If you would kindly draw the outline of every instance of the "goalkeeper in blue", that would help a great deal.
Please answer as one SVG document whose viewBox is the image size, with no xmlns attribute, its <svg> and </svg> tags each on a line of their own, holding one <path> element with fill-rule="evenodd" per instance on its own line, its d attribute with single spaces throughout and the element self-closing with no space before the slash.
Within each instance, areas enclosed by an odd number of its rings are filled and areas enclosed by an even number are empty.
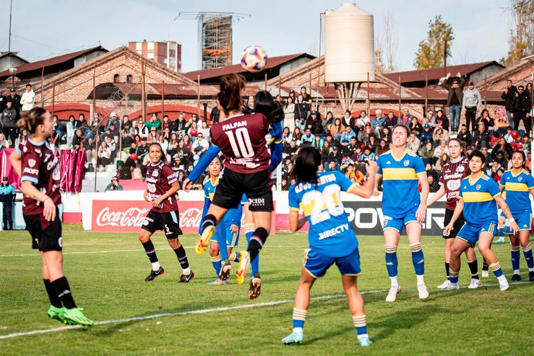
<svg viewBox="0 0 534 356">
<path fill-rule="evenodd" d="M 450 290 L 459 289 L 458 282 L 460 267 L 460 256 L 467 248 L 472 247 L 478 242 L 478 249 L 499 281 L 500 291 L 508 290 L 509 285 L 495 254 L 491 249 L 491 244 L 498 220 L 497 203 L 510 222 L 510 226 L 514 234 L 518 232 L 519 228 L 512 215 L 509 208 L 501 194 L 499 187 L 495 181 L 483 171 L 486 157 L 479 151 L 474 151 L 469 157 L 469 167 L 472 174 L 462 180 L 458 197 L 458 202 L 450 222 L 445 228 L 444 232 L 445 236 L 452 230 L 456 221 L 463 212 L 465 223 L 455 237 L 451 250 L 449 284 L 444 290 Z"/>
<path fill-rule="evenodd" d="M 354 184 L 339 171 L 317 173 L 322 160 L 320 154 L 314 147 L 304 146 L 299 150 L 292 173 L 297 183 L 291 186 L 289 192 L 289 205 L 290 209 L 289 222 L 291 231 L 295 232 L 309 222 L 308 239 L 309 243 L 295 299 L 295 305 L 293 311 L 293 332 L 281 341 L 285 344 L 300 344 L 303 340 L 303 329 L 310 300 L 310 291 L 317 278 L 324 276 L 329 267 L 336 264 L 342 276 L 342 284 L 348 299 L 349 306 L 360 346 L 370 346 L 373 342 L 368 338 L 363 299 L 357 287 L 357 277 L 361 271 L 358 244 L 358 240 L 345 213 L 340 195 L 341 191 L 347 192 L 368 198 L 373 192 L 377 167 L 375 162 L 369 161 L 367 168 L 369 177 L 365 185 L 361 186 Z M 301 209 L 305 216 L 298 216 Z"/>
<path fill-rule="evenodd" d="M 521 281 L 520 268 L 520 247 L 522 248 L 529 272 L 529 281 L 534 281 L 534 263 L 532 249 L 529 243 L 529 237 L 531 228 L 532 212 L 530 198 L 531 193 L 534 197 L 534 178 L 529 172 L 524 169 L 526 158 L 524 151 L 515 151 L 512 156 L 512 169 L 505 172 L 501 178 L 499 185 L 502 193 L 504 192 L 506 200 L 513 217 L 519 228 L 519 233 L 514 234 L 509 230 L 509 221 L 504 232 L 510 235 L 511 249 L 511 259 L 513 271 L 511 281 Z M 500 226 L 504 225 L 505 216 L 501 212 L 500 222 Z"/>
<path fill-rule="evenodd" d="M 387 272 L 390 279 L 390 288 L 386 297 L 386 302 L 394 302 L 401 289 L 397 278 L 398 274 L 398 267 L 397 250 L 402 230 L 406 229 L 413 265 L 416 276 L 418 293 L 421 300 L 426 300 L 429 296 L 424 280 L 424 256 L 421 244 L 422 223 L 425 219 L 427 198 L 429 193 L 429 185 L 426 174 L 425 166 L 421 158 L 407 150 L 407 141 L 409 134 L 409 129 L 403 125 L 398 125 L 394 127 L 389 151 L 379 156 L 377 160 L 378 170 L 378 176 L 382 177 L 383 189 L 382 207 L 384 218 L 385 259 Z M 421 192 L 417 189 L 421 186 Z"/>
</svg>

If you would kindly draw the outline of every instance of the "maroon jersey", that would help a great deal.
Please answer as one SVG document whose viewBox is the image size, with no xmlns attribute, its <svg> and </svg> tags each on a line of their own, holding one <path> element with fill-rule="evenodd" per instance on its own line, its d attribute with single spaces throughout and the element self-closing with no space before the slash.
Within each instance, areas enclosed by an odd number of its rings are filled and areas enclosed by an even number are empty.
<svg viewBox="0 0 534 356">
<path fill-rule="evenodd" d="M 265 116 L 260 113 L 252 113 L 254 114 L 241 115 L 232 117 L 220 123 L 213 125 L 210 130 L 210 135 L 213 144 L 219 147 L 223 154 L 225 167 L 235 172 L 245 174 L 263 171 L 269 168 L 270 155 L 268 150 L 265 136 L 268 132 L 269 128 L 269 124 Z"/>
<path fill-rule="evenodd" d="M 60 184 L 60 168 L 59 161 L 52 150 L 47 141 L 37 144 L 31 141 L 31 139 L 27 139 L 20 143 L 17 150 L 21 155 L 21 182 L 26 181 L 32 182 L 35 187 L 43 193 L 50 197 L 56 206 L 61 203 Z M 37 215 L 42 213 L 44 208 L 44 204 L 25 195 L 23 201 L 23 215 Z"/>
<path fill-rule="evenodd" d="M 454 162 L 449 162 L 444 165 L 442 169 L 442 172 L 439 183 L 445 187 L 446 195 L 446 209 L 453 210 L 455 209 L 457 203 L 457 199 L 462 179 L 468 169 L 468 159 L 465 157 L 461 157 L 458 161 Z"/>
<path fill-rule="evenodd" d="M 162 161 L 154 165 L 150 162 L 147 166 L 146 177 L 148 196 L 149 201 L 154 201 L 166 193 L 171 187 L 172 183 L 177 182 L 177 175 L 166 162 Z M 161 213 L 174 211 L 178 210 L 177 200 L 174 194 L 163 201 L 158 207 L 152 208 L 155 212 Z"/>
</svg>

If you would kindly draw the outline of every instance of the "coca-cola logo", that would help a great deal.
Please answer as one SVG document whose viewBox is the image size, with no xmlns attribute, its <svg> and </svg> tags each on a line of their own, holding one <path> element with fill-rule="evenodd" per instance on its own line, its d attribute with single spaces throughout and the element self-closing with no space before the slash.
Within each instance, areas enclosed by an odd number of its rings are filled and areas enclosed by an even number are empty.
<svg viewBox="0 0 534 356">
<path fill-rule="evenodd" d="M 180 214 L 180 227 L 186 227 L 190 228 L 199 227 L 201 222 L 202 217 L 202 213 L 200 209 L 196 208 L 189 208 Z"/>
<path fill-rule="evenodd" d="M 148 208 L 137 208 L 133 207 L 129 208 L 125 211 L 110 211 L 110 207 L 105 207 L 97 214 L 96 221 L 96 226 L 103 226 L 126 227 L 141 227 L 143 221 L 149 210 Z"/>
</svg>

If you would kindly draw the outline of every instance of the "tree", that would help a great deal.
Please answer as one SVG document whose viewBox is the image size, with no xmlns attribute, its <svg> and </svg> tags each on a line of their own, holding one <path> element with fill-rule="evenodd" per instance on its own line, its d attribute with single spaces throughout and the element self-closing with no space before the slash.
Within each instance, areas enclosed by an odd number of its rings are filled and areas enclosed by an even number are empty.
<svg viewBox="0 0 534 356">
<path fill-rule="evenodd" d="M 504 60 L 504 65 L 512 65 L 517 63 L 524 57 L 534 53 L 534 0 L 510 0 L 510 9 L 512 13 L 513 21 L 513 26 L 510 31 L 509 46 L 508 56 Z"/>
<path fill-rule="evenodd" d="M 427 38 L 419 43 L 419 47 L 414 61 L 414 65 L 417 69 L 432 68 L 442 67 L 444 63 L 444 42 L 447 41 L 447 47 L 446 54 L 447 58 L 451 57 L 451 47 L 454 37 L 455 39 L 451 25 L 444 22 L 442 16 L 438 15 L 434 19 L 429 21 L 429 29 L 427 34 Z"/>
<path fill-rule="evenodd" d="M 397 40 L 394 35 L 394 31 L 392 22 L 391 17 L 388 12 L 384 19 L 384 33 L 375 39 L 375 71 L 379 73 L 388 73 L 394 71 L 394 60 L 397 48 Z"/>
</svg>

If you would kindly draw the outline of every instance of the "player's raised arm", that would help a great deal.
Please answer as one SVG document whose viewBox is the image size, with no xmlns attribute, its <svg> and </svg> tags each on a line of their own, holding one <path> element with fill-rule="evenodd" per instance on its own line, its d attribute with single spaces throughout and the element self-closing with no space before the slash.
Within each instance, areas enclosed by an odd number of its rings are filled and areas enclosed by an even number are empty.
<svg viewBox="0 0 534 356">
<path fill-rule="evenodd" d="M 375 188 L 376 184 L 376 177 L 378 169 L 378 165 L 375 161 L 369 160 L 366 165 L 366 169 L 368 174 L 368 178 L 364 185 L 360 186 L 356 184 L 352 184 L 347 192 L 360 196 L 364 198 L 369 198 L 372 194 Z"/>
</svg>

